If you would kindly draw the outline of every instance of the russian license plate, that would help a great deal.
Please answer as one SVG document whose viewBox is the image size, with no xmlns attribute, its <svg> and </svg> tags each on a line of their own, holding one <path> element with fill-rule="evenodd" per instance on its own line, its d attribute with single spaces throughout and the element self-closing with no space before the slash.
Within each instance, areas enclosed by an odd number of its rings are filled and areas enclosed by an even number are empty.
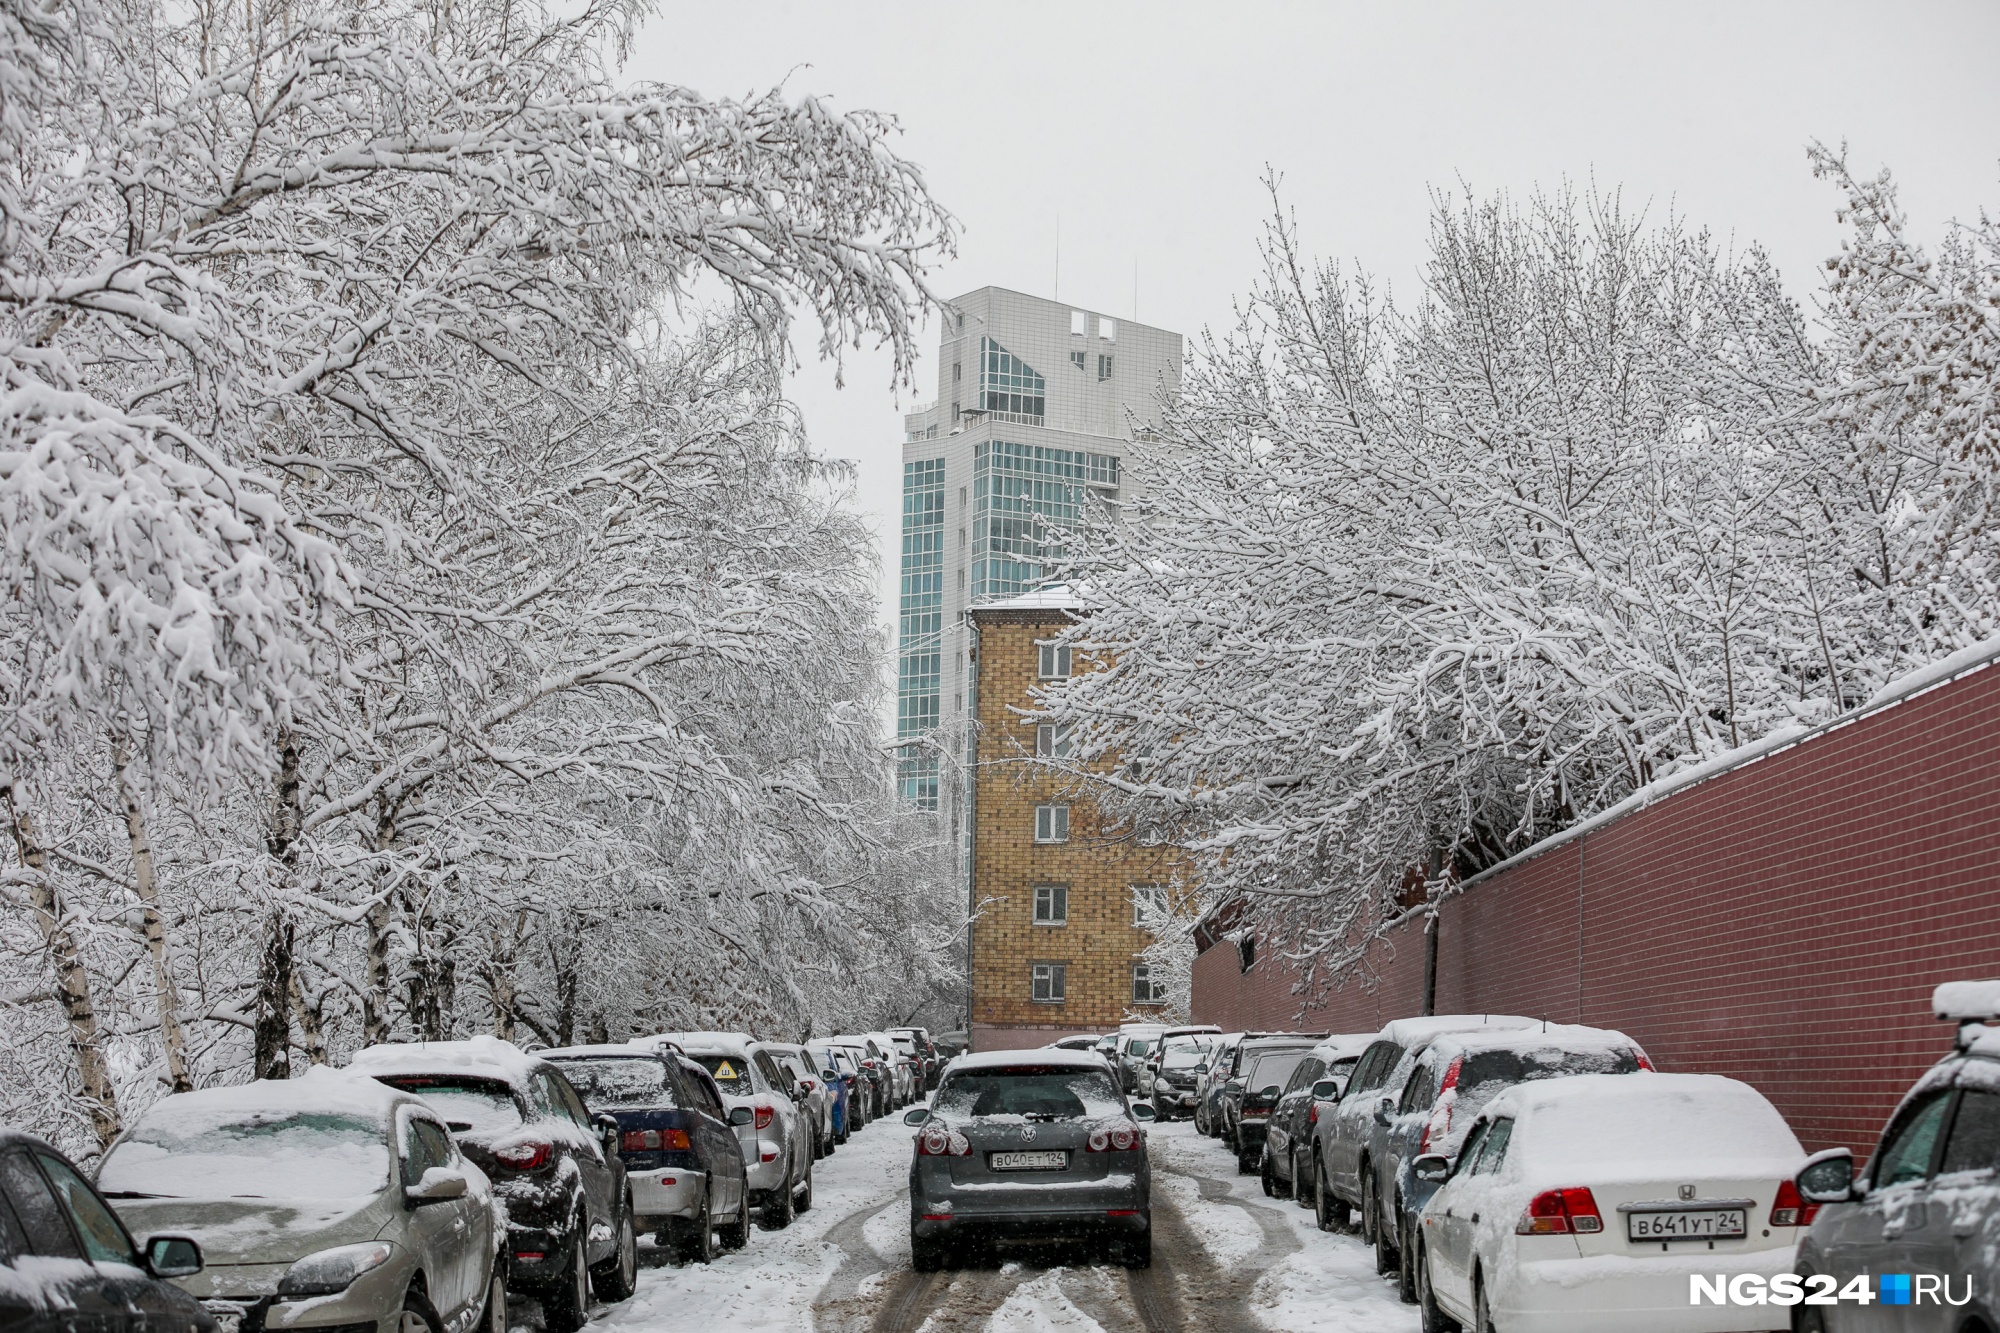
<svg viewBox="0 0 2000 1333">
<path fill-rule="evenodd" d="M 996 1171 L 1062 1170 L 1067 1166 L 1067 1153 L 1063 1151 L 1014 1151 L 990 1153 L 989 1166 Z"/>
<path fill-rule="evenodd" d="M 1627 1214 L 1628 1240 L 1639 1241 L 1742 1239 L 1747 1234 L 1746 1210 L 1739 1208 L 1720 1208 L 1648 1212 L 1634 1211 Z"/>
</svg>

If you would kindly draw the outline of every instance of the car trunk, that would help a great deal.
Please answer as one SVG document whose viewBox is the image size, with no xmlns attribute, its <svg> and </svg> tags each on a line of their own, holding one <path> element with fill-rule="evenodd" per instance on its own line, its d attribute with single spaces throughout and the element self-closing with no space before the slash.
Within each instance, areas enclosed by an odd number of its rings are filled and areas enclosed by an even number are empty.
<svg viewBox="0 0 2000 1333">
<path fill-rule="evenodd" d="M 1691 1173 L 1670 1178 L 1602 1183 L 1590 1186 L 1603 1222 L 1602 1231 L 1576 1235 L 1579 1253 L 1586 1258 L 1600 1255 L 1641 1256 L 1652 1254 L 1740 1253 L 1792 1245 L 1797 1235 L 1796 1227 L 1773 1227 L 1769 1218 L 1779 1183 L 1775 1178 Z M 1736 1214 L 1742 1218 L 1742 1235 L 1729 1236 L 1717 1225 L 1731 1221 Z M 1644 1239 L 1633 1236 L 1641 1228 L 1648 1234 Z"/>
<path fill-rule="evenodd" d="M 955 1127 L 964 1133 L 972 1149 L 971 1154 L 949 1158 L 954 1184 L 1021 1185 L 1031 1187 L 1053 1181 L 1101 1181 L 1110 1172 L 1109 1158 L 1131 1155 L 1085 1151 L 1089 1134 L 1101 1122 L 1082 1119 L 1027 1119 L 1017 1116 L 974 1118 Z M 1037 1166 L 1028 1154 L 1062 1154 L 1061 1163 Z"/>
</svg>

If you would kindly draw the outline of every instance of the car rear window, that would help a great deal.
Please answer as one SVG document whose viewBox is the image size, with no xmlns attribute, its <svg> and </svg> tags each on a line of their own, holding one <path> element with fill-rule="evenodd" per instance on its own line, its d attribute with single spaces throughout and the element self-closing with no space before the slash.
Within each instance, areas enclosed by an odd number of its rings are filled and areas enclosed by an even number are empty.
<svg viewBox="0 0 2000 1333">
<path fill-rule="evenodd" d="M 707 1069 L 725 1094 L 735 1096 L 751 1096 L 755 1091 L 747 1059 L 725 1055 L 695 1055 L 695 1059 Z"/>
<path fill-rule="evenodd" d="M 1127 1047 L 1127 1053 L 1136 1056 L 1144 1056 L 1150 1049 L 1150 1042 L 1146 1039 L 1133 1039 Z"/>
<path fill-rule="evenodd" d="M 1247 1066 L 1243 1083 L 1246 1091 L 1254 1094 L 1282 1088 L 1307 1052 L 1299 1050 L 1258 1054 L 1252 1057 Z"/>
<path fill-rule="evenodd" d="M 420 1096 L 455 1131 L 487 1136 L 508 1132 L 521 1126 L 523 1120 L 519 1105 L 507 1084 L 493 1080 L 449 1076 L 398 1075 L 381 1077 L 379 1081 Z"/>
<path fill-rule="evenodd" d="M 591 1111 L 640 1108 L 674 1108 L 677 1104 L 663 1063 L 652 1057 L 611 1057 L 585 1059 L 563 1059 L 556 1062 Z"/>
<path fill-rule="evenodd" d="M 1453 1116 L 1462 1121 L 1482 1108 L 1507 1087 L 1540 1079 L 1579 1074 L 1623 1074 L 1640 1072 L 1637 1053 L 1630 1049 L 1600 1048 L 1585 1050 L 1565 1050 L 1554 1048 L 1533 1048 L 1478 1052 L 1466 1056 L 1457 1084 L 1457 1107 Z"/>
<path fill-rule="evenodd" d="M 112 1197 L 230 1198 L 234 1197 L 349 1198 L 379 1193 L 388 1186 L 391 1155 L 386 1125 L 348 1114 L 278 1110 L 267 1112 L 233 1110 L 225 1115 L 183 1112 L 163 1108 L 139 1122 L 109 1153 L 98 1175 L 99 1188 Z"/>
<path fill-rule="evenodd" d="M 1067 1119 L 1119 1114 L 1125 1109 L 1108 1071 L 1059 1066 L 1021 1066 L 1009 1068 L 972 1070 L 948 1076 L 935 1095 L 934 1110 L 941 1115 Z"/>
</svg>

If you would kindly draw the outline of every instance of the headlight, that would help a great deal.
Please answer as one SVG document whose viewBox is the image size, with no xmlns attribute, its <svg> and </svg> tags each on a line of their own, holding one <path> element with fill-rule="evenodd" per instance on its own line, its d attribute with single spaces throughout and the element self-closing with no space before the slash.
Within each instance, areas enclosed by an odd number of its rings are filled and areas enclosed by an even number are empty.
<svg viewBox="0 0 2000 1333">
<path fill-rule="evenodd" d="M 333 1294 L 344 1290 L 361 1275 L 387 1262 L 394 1253 L 394 1247 L 387 1242 L 377 1241 L 332 1248 L 309 1255 L 292 1264 L 279 1282 L 276 1294 L 281 1297 L 301 1297 Z"/>
</svg>

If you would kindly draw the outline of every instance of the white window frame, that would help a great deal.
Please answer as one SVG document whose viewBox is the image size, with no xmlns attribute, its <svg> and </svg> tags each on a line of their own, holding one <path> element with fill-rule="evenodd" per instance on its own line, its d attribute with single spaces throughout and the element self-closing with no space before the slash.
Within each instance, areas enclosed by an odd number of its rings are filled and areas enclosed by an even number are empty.
<svg viewBox="0 0 2000 1333">
<path fill-rule="evenodd" d="M 1131 885 L 1131 899 L 1133 906 L 1133 926 L 1140 929 L 1157 930 L 1170 913 L 1167 886 L 1154 884 Z"/>
<path fill-rule="evenodd" d="M 1086 336 L 1086 312 L 1079 310 L 1072 310 L 1070 316 L 1070 331 L 1072 336 L 1081 337 Z"/>
<path fill-rule="evenodd" d="M 1072 674 L 1073 656 L 1070 646 L 1051 641 L 1038 641 L 1038 678 L 1045 680 L 1069 678 Z"/>
<path fill-rule="evenodd" d="M 1071 727 L 1066 723 L 1043 723 L 1036 726 L 1036 757 L 1061 759 L 1068 758 L 1072 752 Z"/>
<path fill-rule="evenodd" d="M 1053 1005 L 1066 1003 L 1066 963 L 1051 961 L 1032 961 L 1030 965 L 1030 998 L 1032 1003 Z M 1043 993 L 1037 994 L 1038 989 Z"/>
<path fill-rule="evenodd" d="M 1069 838 L 1069 806 L 1065 804 L 1042 804 L 1035 807 L 1034 841 L 1038 844 L 1053 845 L 1068 843 Z"/>
<path fill-rule="evenodd" d="M 1032 917 L 1033 924 L 1042 927 L 1061 927 L 1067 925 L 1067 901 L 1069 886 L 1064 884 L 1043 884 L 1034 886 Z"/>
<path fill-rule="evenodd" d="M 1148 962 L 1135 960 L 1131 967 L 1131 1002 L 1136 1005 L 1157 1005 L 1167 1003 L 1165 980 L 1154 975 L 1155 965 Z M 1142 999 L 1140 992 L 1142 981 L 1146 989 L 1146 996 Z"/>
</svg>

